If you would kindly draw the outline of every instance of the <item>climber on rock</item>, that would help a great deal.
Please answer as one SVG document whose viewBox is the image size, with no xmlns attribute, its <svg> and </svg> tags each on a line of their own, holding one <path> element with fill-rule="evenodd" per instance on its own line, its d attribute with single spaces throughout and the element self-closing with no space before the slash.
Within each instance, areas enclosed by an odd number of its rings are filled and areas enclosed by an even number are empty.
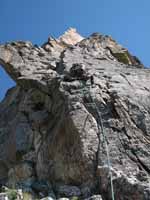
<svg viewBox="0 0 150 200">
<path fill-rule="evenodd" d="M 95 85 L 94 84 L 94 78 L 92 74 L 90 77 L 91 86 Z"/>
</svg>

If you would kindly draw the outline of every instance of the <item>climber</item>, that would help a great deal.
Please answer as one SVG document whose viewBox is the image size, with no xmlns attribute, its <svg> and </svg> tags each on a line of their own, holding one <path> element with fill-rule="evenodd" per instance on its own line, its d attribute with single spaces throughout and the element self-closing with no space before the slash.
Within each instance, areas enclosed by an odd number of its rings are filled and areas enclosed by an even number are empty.
<svg viewBox="0 0 150 200">
<path fill-rule="evenodd" d="M 95 85 L 94 84 L 94 79 L 93 75 L 90 76 L 91 86 Z"/>
</svg>

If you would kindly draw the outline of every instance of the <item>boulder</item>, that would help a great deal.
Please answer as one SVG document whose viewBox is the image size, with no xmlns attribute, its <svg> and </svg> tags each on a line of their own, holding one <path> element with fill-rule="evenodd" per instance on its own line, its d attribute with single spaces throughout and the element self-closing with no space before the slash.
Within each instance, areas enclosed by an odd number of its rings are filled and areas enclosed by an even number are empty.
<svg viewBox="0 0 150 200">
<path fill-rule="evenodd" d="M 94 195 L 89 198 L 85 200 L 102 200 L 102 199 L 101 195 Z"/>
<path fill-rule="evenodd" d="M 24 182 L 24 184 L 26 184 L 25 182 L 32 182 L 30 183 L 29 184 L 30 186 L 34 179 L 34 172 L 33 168 L 31 164 L 27 162 L 25 162 L 14 166 L 12 169 L 11 167 L 8 173 L 8 175 L 9 183 L 8 181 L 9 186 L 14 188 L 18 185 L 16 184 L 20 184 Z"/>
<path fill-rule="evenodd" d="M 81 193 L 80 188 L 79 188 L 76 186 L 62 185 L 60 185 L 56 187 L 56 190 L 57 196 L 62 197 L 72 197 L 76 196 L 77 197 L 81 196 Z"/>
</svg>

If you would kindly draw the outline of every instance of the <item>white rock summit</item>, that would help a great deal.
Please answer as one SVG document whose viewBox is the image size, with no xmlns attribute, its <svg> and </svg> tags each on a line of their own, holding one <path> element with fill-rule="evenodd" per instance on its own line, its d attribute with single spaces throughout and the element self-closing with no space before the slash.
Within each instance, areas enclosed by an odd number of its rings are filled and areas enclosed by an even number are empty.
<svg viewBox="0 0 150 200">
<path fill-rule="evenodd" d="M 63 35 L 58 38 L 58 40 L 66 44 L 74 45 L 78 43 L 79 42 L 84 39 L 79 33 L 78 34 L 75 28 L 69 28 Z"/>
<path fill-rule="evenodd" d="M 76 29 L 72 28 L 69 28 L 63 35 L 58 38 L 55 38 L 51 36 L 49 37 L 47 42 L 42 45 L 43 49 L 52 53 L 56 56 L 54 57 L 59 57 L 59 54 L 57 54 L 61 52 L 65 49 L 72 45 L 75 45 L 84 39 L 79 33 L 77 33 Z"/>
</svg>

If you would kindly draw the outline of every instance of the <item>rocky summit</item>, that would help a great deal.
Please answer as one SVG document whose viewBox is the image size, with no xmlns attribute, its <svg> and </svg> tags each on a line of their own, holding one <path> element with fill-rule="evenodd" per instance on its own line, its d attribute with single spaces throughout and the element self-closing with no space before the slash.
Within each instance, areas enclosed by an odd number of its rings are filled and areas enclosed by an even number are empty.
<svg viewBox="0 0 150 200">
<path fill-rule="evenodd" d="M 27 199 L 49 199 L 76 200 L 80 199 L 87 200 L 150 200 L 150 69 L 146 69 L 138 58 L 134 56 L 126 49 L 109 36 L 95 33 L 85 39 L 79 35 L 75 29 L 71 28 L 57 39 L 50 36 L 47 42 L 40 46 L 34 45 L 30 42 L 16 41 L 0 45 L 0 64 L 9 75 L 16 83 L 16 86 L 8 90 L 5 97 L 0 104 L 0 182 L 1 188 L 0 199 Z"/>
</svg>

